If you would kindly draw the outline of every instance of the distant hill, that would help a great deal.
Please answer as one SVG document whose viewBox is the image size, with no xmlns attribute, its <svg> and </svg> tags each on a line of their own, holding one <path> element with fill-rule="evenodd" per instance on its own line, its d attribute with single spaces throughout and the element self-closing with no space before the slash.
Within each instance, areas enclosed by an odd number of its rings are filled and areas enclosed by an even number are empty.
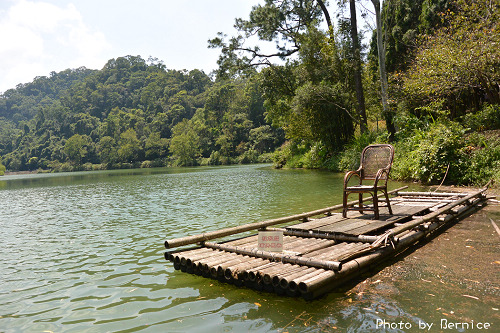
<svg viewBox="0 0 500 333">
<path fill-rule="evenodd" d="M 31 82 L 6 91 L 0 97 L 0 155 L 5 166 L 11 171 L 40 169 L 69 170 L 139 166 L 146 160 L 145 166 L 172 164 L 190 165 L 204 163 L 228 163 L 241 161 L 236 158 L 251 150 L 251 161 L 256 161 L 257 155 L 269 150 L 279 144 L 278 134 L 265 123 L 263 101 L 256 93 L 255 85 L 251 88 L 248 82 L 214 83 L 209 76 L 202 71 L 168 70 L 161 62 L 149 61 L 132 55 L 109 60 L 101 70 L 90 70 L 85 68 L 69 69 L 58 73 L 52 72 L 49 77 L 37 77 Z M 185 131 L 187 121 L 196 141 L 192 145 L 197 149 L 186 159 L 181 150 L 175 149 L 187 139 Z M 250 130 L 256 129 L 260 137 L 250 142 Z M 248 89 L 253 89 L 253 95 L 243 96 Z M 219 152 L 217 158 L 209 159 L 213 152 Z M 173 150 L 169 145 L 175 135 Z M 232 99 L 238 100 L 238 105 L 232 105 Z M 226 100 L 223 104 L 214 101 L 218 99 Z M 213 103 L 206 107 L 207 99 Z"/>
</svg>

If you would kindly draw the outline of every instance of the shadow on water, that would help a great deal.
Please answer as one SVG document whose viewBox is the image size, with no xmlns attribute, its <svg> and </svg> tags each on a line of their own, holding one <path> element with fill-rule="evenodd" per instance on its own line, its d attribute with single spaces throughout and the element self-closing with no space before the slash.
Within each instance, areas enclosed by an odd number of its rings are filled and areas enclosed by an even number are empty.
<svg viewBox="0 0 500 333">
<path fill-rule="evenodd" d="M 181 174 L 197 172 L 206 172 L 215 169 L 215 167 L 193 168 L 186 167 L 184 168 L 153 168 L 131 169 L 92 171 L 71 172 L 51 173 L 17 174 L 11 174 L 0 177 L 0 189 L 12 189 L 45 186 L 59 186 L 67 184 L 84 184 L 95 183 L 108 180 L 130 176 L 143 176 L 169 174 Z"/>
<path fill-rule="evenodd" d="M 0 200 L 3 204 L 0 221 L 2 249 L 0 295 L 0 331 L 12 332 L 41 331 L 73 332 L 134 331 L 157 332 L 331 332 L 380 332 L 376 327 L 377 320 L 398 321 L 413 324 L 413 330 L 386 330 L 391 332 L 414 331 L 421 320 L 438 326 L 442 318 L 464 321 L 490 321 L 498 327 L 498 239 L 488 219 L 500 220 L 500 210 L 486 208 L 403 254 L 318 300 L 308 301 L 255 291 L 176 271 L 164 258 L 163 242 L 167 239 L 313 210 L 339 203 L 341 199 L 340 186 L 343 175 L 307 170 L 272 170 L 267 165 L 201 168 L 124 170 L 40 175 L 12 175 L 0 179 Z M 392 182 L 392 188 L 401 187 L 400 183 Z M 410 183 L 412 191 L 422 189 Z"/>
</svg>

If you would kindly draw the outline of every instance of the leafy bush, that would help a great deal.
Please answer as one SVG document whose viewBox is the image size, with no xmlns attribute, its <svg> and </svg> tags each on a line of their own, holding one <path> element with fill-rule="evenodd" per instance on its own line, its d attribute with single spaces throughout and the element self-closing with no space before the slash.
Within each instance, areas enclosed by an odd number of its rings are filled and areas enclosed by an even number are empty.
<svg viewBox="0 0 500 333">
<path fill-rule="evenodd" d="M 500 105 L 485 105 L 479 112 L 466 114 L 463 118 L 463 123 L 471 129 L 475 131 L 480 131 L 492 129 L 500 129 Z"/>
<path fill-rule="evenodd" d="M 259 155 L 257 151 L 253 149 L 246 150 L 243 154 L 238 157 L 238 160 L 239 164 L 246 164 L 255 163 L 258 161 L 258 157 Z"/>
<path fill-rule="evenodd" d="M 490 180 L 498 186 L 500 182 L 500 138 L 495 130 L 489 137 L 485 134 L 474 133 L 465 138 L 464 134 L 465 129 L 457 123 L 435 123 L 430 126 L 428 130 L 416 130 L 413 135 L 401 140 L 395 144 L 396 153 L 392 173 L 393 179 L 419 181 L 425 183 L 436 183 L 440 181 L 446 176 L 446 182 L 464 185 L 484 186 Z"/>
<path fill-rule="evenodd" d="M 273 162 L 273 158 L 274 154 L 272 153 L 263 153 L 265 154 L 261 154 L 258 158 L 258 163 L 271 163 Z"/>
<path fill-rule="evenodd" d="M 362 150 L 367 146 L 377 141 L 378 132 L 368 132 L 356 137 L 345 147 L 344 151 L 340 153 L 338 160 L 338 165 L 337 167 L 339 171 L 355 170 L 359 167 L 361 154 Z"/>
<path fill-rule="evenodd" d="M 460 154 L 460 149 L 464 147 L 463 135 L 465 131 L 459 124 L 450 122 L 446 123 L 438 123 L 431 124 L 428 131 L 416 130 L 413 136 L 401 141 L 396 144 L 396 151 L 392 176 L 398 179 L 420 181 L 424 183 L 434 183 L 440 181 L 446 174 L 448 179 L 457 179 L 461 171 L 463 161 Z"/>
<path fill-rule="evenodd" d="M 500 185 L 500 138 L 496 132 L 491 138 L 488 138 L 482 134 L 475 133 L 467 138 L 467 144 L 460 152 L 463 156 L 462 160 L 466 161 L 463 165 L 463 171 L 457 181 L 463 184 L 469 184 L 479 186 L 484 186 L 489 180 L 493 180 L 493 184 Z"/>
<path fill-rule="evenodd" d="M 278 168 L 283 168 L 287 163 L 291 156 L 291 143 L 290 141 L 286 141 L 283 145 L 278 148 L 273 154 L 272 159 L 275 167 Z"/>
<path fill-rule="evenodd" d="M 278 149 L 274 153 L 272 158 L 276 168 L 280 168 L 284 167 L 291 168 L 322 168 L 327 154 L 327 148 L 320 142 L 314 142 L 312 143 L 305 140 L 299 143 L 292 141 L 287 141 Z"/>
</svg>

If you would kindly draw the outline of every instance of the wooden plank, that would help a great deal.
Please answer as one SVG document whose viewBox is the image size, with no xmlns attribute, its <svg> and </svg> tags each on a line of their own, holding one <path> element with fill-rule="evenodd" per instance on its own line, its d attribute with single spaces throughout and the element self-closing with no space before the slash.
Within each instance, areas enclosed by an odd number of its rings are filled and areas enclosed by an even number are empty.
<svg viewBox="0 0 500 333">
<path fill-rule="evenodd" d="M 341 247 L 339 246 L 335 247 L 335 246 L 328 248 L 329 251 L 325 251 L 319 254 L 316 254 L 315 257 L 324 260 L 339 261 L 339 262 L 343 261 L 347 258 L 351 258 L 356 256 L 359 252 L 364 251 L 372 249 L 371 248 L 370 244 L 364 243 L 348 243 Z"/>
<path fill-rule="evenodd" d="M 394 215 L 417 215 L 422 213 L 427 210 L 436 205 L 436 203 L 431 203 L 415 204 L 413 201 L 410 206 L 397 204 L 392 206 L 393 214 Z"/>
<path fill-rule="evenodd" d="M 413 215 L 420 214 L 428 210 L 429 206 L 435 206 L 433 204 L 426 206 L 407 206 L 403 209 L 399 209 L 399 207 L 393 207 L 394 215 L 390 216 L 387 219 L 383 220 L 381 215 L 381 221 L 374 221 L 370 223 L 363 226 L 355 227 L 347 231 L 343 234 L 355 236 L 369 234 L 392 225 L 395 223 L 403 223 L 409 221 Z M 383 216 L 384 218 L 387 216 Z"/>
<path fill-rule="evenodd" d="M 380 221 L 376 221 L 368 225 L 357 228 L 352 229 L 347 232 L 348 235 L 356 236 L 368 234 L 387 227 L 392 225 L 397 222 L 400 223 L 404 221 L 406 221 L 411 218 L 408 216 L 406 217 L 401 217 L 400 219 L 392 220 Z"/>
<path fill-rule="evenodd" d="M 428 204 L 424 206 L 397 206 L 393 207 L 394 215 L 385 214 L 381 215 L 379 220 L 374 221 L 369 219 L 374 215 L 369 213 L 361 218 L 350 218 L 316 228 L 310 229 L 316 232 L 325 233 L 338 233 L 340 234 L 357 236 L 375 231 L 391 225 L 397 222 L 403 222 L 408 220 L 413 215 L 425 212 L 429 207 L 435 204 Z"/>
<path fill-rule="evenodd" d="M 387 214 L 380 214 L 380 220 L 375 221 L 371 220 L 373 214 L 360 215 L 356 218 L 342 218 L 340 214 L 335 214 L 334 216 L 330 216 L 288 227 L 287 230 L 291 230 L 312 231 L 322 233 L 337 233 L 347 235 L 354 235 L 356 236 L 378 230 L 394 223 L 406 220 L 412 215 L 423 213 L 430 207 L 436 205 L 433 203 L 426 203 L 425 205 L 419 206 L 402 206 L 398 205 L 393 207 L 393 215 Z"/>
<path fill-rule="evenodd" d="M 477 197 L 481 199 L 484 198 L 483 192 L 485 192 L 488 188 L 484 188 L 476 192 L 470 194 L 448 205 L 444 204 L 444 206 L 438 209 L 431 213 L 417 219 L 406 224 L 402 226 L 399 226 L 389 231 L 384 235 L 380 236 L 379 240 L 373 244 L 376 246 L 381 246 L 389 239 L 404 232 L 424 223 L 431 221 L 438 217 L 440 215 L 445 214 L 454 208 L 454 207 L 468 203 L 470 199 Z M 436 205 L 433 209 L 437 207 Z"/>
<path fill-rule="evenodd" d="M 279 224 L 291 222 L 334 211 L 343 208 L 343 204 L 339 204 L 334 206 L 299 214 L 281 218 L 274 219 L 242 225 L 235 227 L 226 228 L 219 230 L 212 231 L 196 235 L 173 239 L 164 241 L 164 244 L 166 249 L 202 242 L 214 239 L 245 232 L 252 230 L 255 230 Z M 405 186 L 388 192 L 388 194 L 396 193 L 409 186 Z M 348 202 L 348 205 L 354 205 L 356 201 Z M 373 199 L 371 197 L 363 200 L 368 201 Z"/>
<path fill-rule="evenodd" d="M 448 197 L 452 196 L 463 197 L 467 196 L 468 193 L 461 193 L 457 192 L 453 193 L 439 192 L 404 192 L 400 191 L 398 194 L 400 195 L 398 196 L 415 196 L 436 197 Z"/>
<path fill-rule="evenodd" d="M 360 219 L 348 219 L 342 223 L 338 223 L 322 227 L 314 230 L 315 231 L 319 232 L 332 233 L 342 233 L 351 229 L 367 225 L 371 223 L 370 220 Z"/>
<path fill-rule="evenodd" d="M 321 227 L 322 226 L 334 223 L 344 220 L 345 220 L 340 213 L 336 213 L 329 216 L 298 224 L 290 226 L 289 226 L 285 229 L 292 230 L 310 230 Z"/>
</svg>

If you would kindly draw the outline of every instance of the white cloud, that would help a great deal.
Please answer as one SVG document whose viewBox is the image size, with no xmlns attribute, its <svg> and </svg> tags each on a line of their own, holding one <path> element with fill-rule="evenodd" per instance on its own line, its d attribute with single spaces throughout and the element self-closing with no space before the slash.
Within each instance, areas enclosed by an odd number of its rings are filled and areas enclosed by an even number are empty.
<svg viewBox="0 0 500 333">
<path fill-rule="evenodd" d="M 41 1 L 18 0 L 13 2 L 7 10 L 0 12 L 0 74 L 0 92 L 13 88 L 19 83 L 29 82 L 36 76 L 47 75 L 52 71 L 56 71 L 83 66 L 94 68 L 103 66 L 102 53 L 111 47 L 102 32 L 95 31 L 86 25 L 83 18 L 74 5 L 70 4 L 64 7 L 59 7 L 55 5 Z"/>
</svg>

